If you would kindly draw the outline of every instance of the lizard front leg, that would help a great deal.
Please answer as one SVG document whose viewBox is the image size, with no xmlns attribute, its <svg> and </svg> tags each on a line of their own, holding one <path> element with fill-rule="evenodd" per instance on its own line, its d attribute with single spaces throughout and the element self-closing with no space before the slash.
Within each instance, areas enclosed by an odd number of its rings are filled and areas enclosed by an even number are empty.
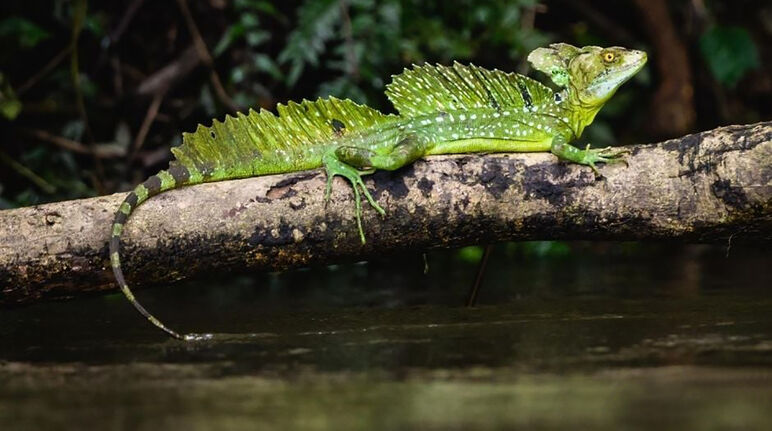
<svg viewBox="0 0 772 431">
<path fill-rule="evenodd" d="M 601 149 L 591 149 L 589 143 L 585 150 L 581 150 L 569 144 L 565 137 L 559 136 L 554 138 L 551 146 L 550 151 L 561 159 L 588 166 L 592 169 L 598 178 L 603 177 L 596 166 L 596 163 L 604 163 L 608 164 L 615 163 L 627 163 L 624 156 L 630 152 L 626 150 L 616 150 L 612 147 L 608 147 Z"/>
</svg>

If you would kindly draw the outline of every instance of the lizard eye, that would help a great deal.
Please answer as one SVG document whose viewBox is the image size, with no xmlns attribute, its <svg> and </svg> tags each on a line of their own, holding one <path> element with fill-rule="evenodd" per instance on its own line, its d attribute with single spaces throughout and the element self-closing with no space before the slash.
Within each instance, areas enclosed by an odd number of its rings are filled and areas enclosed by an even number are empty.
<svg viewBox="0 0 772 431">
<path fill-rule="evenodd" d="M 608 63 L 612 62 L 615 58 L 616 57 L 614 53 L 612 52 L 608 52 L 603 55 L 603 60 Z"/>
</svg>

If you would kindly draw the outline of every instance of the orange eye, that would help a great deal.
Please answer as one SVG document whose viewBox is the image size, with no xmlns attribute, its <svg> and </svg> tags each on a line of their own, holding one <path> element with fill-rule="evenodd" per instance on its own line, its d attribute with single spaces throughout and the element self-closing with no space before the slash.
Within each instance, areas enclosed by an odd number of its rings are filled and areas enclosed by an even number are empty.
<svg viewBox="0 0 772 431">
<path fill-rule="evenodd" d="M 615 58 L 615 54 L 612 52 L 608 52 L 604 54 L 603 58 L 605 62 L 612 62 Z"/>
</svg>

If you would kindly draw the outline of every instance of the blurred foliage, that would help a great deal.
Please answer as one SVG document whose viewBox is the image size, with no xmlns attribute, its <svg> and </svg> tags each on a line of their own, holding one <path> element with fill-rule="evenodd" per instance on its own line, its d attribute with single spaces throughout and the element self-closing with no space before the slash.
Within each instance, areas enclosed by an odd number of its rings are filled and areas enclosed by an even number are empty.
<svg viewBox="0 0 772 431">
<path fill-rule="evenodd" d="M 20 112 L 22 107 L 20 102 L 16 96 L 14 91 L 9 82 L 1 72 L 0 74 L 0 115 L 6 119 L 11 120 L 15 119 Z"/>
<path fill-rule="evenodd" d="M 0 39 L 9 40 L 15 43 L 15 45 L 22 49 L 34 48 L 40 42 L 50 37 L 50 33 L 34 23 L 26 19 L 19 17 L 10 17 L 0 21 Z"/>
<path fill-rule="evenodd" d="M 759 56 L 756 46 L 747 30 L 739 27 L 730 27 L 714 26 L 702 35 L 699 42 L 700 50 L 714 77 L 722 84 L 728 87 L 733 87 L 752 69 L 759 67 Z"/>
<path fill-rule="evenodd" d="M 234 3 L 234 11 L 238 13 L 213 51 L 217 57 L 239 42 L 247 52 L 248 61 L 233 68 L 230 77 L 234 85 L 248 81 L 263 82 L 268 78 L 289 88 L 297 87 L 300 80 L 313 74 L 314 88 L 299 97 L 327 96 L 332 95 L 388 109 L 382 91 L 389 78 L 385 72 L 397 73 L 406 65 L 428 61 L 447 62 L 491 55 L 489 59 L 520 61 L 527 52 L 550 41 L 544 33 L 519 25 L 523 12 L 537 4 L 532 0 L 507 1 L 497 0 L 480 2 L 470 1 L 459 2 L 460 9 L 448 9 L 443 2 L 392 0 L 306 0 L 296 9 L 296 25 L 289 31 L 275 56 L 264 53 L 274 44 L 269 27 L 260 19 L 286 22 L 287 18 L 269 2 L 240 0 Z M 254 88 L 255 94 L 266 93 L 266 88 Z"/>
<path fill-rule="evenodd" d="M 560 259 L 572 255 L 572 248 L 569 243 L 562 241 L 522 241 L 520 242 L 513 242 L 497 245 L 505 255 L 511 258 L 540 259 Z M 482 258 L 485 246 L 469 246 L 458 249 L 457 254 L 457 258 L 461 261 L 467 264 L 477 264 Z M 581 248 L 587 248 L 586 246 Z"/>
</svg>

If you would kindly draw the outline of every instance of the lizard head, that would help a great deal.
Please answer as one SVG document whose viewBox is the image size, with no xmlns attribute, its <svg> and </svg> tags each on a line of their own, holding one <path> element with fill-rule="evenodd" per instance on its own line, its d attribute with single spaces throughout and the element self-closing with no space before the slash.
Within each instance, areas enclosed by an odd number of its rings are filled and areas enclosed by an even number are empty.
<svg viewBox="0 0 772 431">
<path fill-rule="evenodd" d="M 548 48 L 538 48 L 529 54 L 528 59 L 536 69 L 549 75 L 553 82 L 559 86 L 568 88 L 575 101 L 586 107 L 597 107 L 603 105 L 616 91 L 621 85 L 637 73 L 645 64 L 647 60 L 646 52 L 619 47 L 602 48 L 595 46 L 588 46 L 580 48 L 564 43 L 551 44 Z"/>
</svg>

